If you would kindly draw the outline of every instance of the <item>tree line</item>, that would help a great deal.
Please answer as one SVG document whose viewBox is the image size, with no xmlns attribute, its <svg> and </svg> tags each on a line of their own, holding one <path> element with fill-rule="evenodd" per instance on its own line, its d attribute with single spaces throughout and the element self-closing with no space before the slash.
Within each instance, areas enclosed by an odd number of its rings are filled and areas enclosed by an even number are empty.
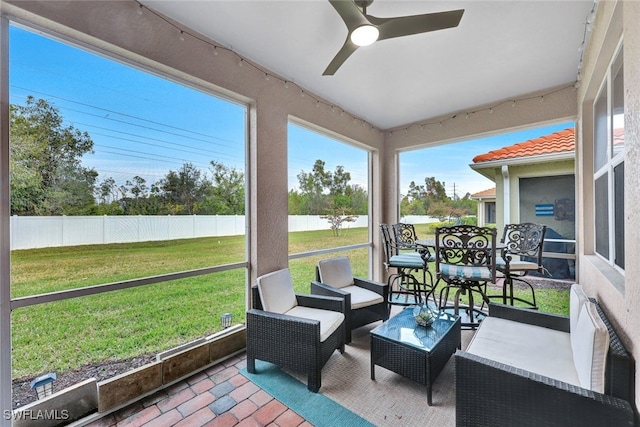
<svg viewBox="0 0 640 427">
<path fill-rule="evenodd" d="M 82 166 L 82 156 L 93 152 L 94 143 L 89 134 L 65 124 L 59 110 L 45 100 L 29 96 L 24 105 L 10 105 L 10 174 L 11 214 L 26 216 L 79 215 L 104 215 L 219 214 L 224 215 L 245 213 L 245 198 L 244 173 L 214 160 L 210 161 L 208 174 L 187 161 L 177 170 L 171 170 L 162 178 L 152 183 L 137 175 L 119 185 L 112 176 L 99 180 L 99 173 L 95 169 Z"/>
<path fill-rule="evenodd" d="M 187 161 L 178 170 L 169 170 L 164 177 L 150 184 L 138 174 L 120 184 L 112 177 L 100 178 L 97 170 L 83 166 L 82 157 L 93 152 L 94 143 L 89 134 L 64 123 L 64 119 L 57 108 L 45 100 L 28 96 L 24 105 L 10 105 L 10 176 L 11 214 L 24 216 L 87 215 L 212 215 L 245 215 L 245 176 L 243 172 L 212 159 L 206 172 Z M 327 170 L 325 162 L 318 158 L 309 172 L 303 170 L 298 173 L 298 187 L 288 192 L 288 213 L 292 215 L 323 215 L 338 231 L 342 222 L 355 220 L 356 216 L 368 214 L 368 192 L 362 186 L 351 183 L 351 174 L 339 165 L 333 171 Z M 462 199 L 448 199 L 443 184 L 432 178 L 425 178 L 425 186 L 411 182 L 408 194 L 401 199 L 401 215 L 431 215 L 441 217 L 475 214 L 475 201 L 469 199 L 468 194 Z"/>
<path fill-rule="evenodd" d="M 411 181 L 407 194 L 402 197 L 401 202 L 401 215 L 429 215 L 438 218 L 442 221 L 461 217 L 467 215 L 476 215 L 477 211 L 477 202 L 471 199 L 469 192 L 461 198 L 454 194 L 453 199 L 447 196 L 444 182 L 440 182 L 433 177 L 426 177 L 423 185 L 417 185 L 415 181 Z"/>
<path fill-rule="evenodd" d="M 89 134 L 66 124 L 58 109 L 48 101 L 28 96 L 24 105 L 10 105 L 10 174 L 11 214 L 25 216 L 88 215 L 190 215 L 194 214 L 245 215 L 245 176 L 243 172 L 215 160 L 209 161 L 209 169 L 205 171 L 186 161 L 178 170 L 169 170 L 165 176 L 154 182 L 147 182 L 143 177 L 136 175 L 119 184 L 113 177 L 100 178 L 97 170 L 82 165 L 82 156 L 94 153 L 94 142 Z M 325 171 L 324 162 L 318 159 L 310 172 L 301 171 L 298 176 L 300 189 L 289 192 L 289 210 L 291 214 L 328 214 L 339 212 L 346 214 L 367 214 L 367 193 L 363 188 L 350 184 L 351 175 L 339 165 L 334 172 Z"/>
</svg>

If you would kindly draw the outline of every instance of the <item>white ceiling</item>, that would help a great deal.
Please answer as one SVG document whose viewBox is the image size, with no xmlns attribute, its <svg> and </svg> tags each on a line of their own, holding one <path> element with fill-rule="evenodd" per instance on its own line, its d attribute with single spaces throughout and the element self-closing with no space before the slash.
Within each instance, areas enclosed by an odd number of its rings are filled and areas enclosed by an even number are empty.
<svg viewBox="0 0 640 427">
<path fill-rule="evenodd" d="M 429 13 L 463 8 L 465 12 L 458 27 L 427 33 L 379 41 L 370 46 L 359 48 L 333 76 L 322 76 L 323 72 L 345 41 L 347 29 L 337 12 L 327 0 L 275 1 L 271 0 L 231 1 L 143 0 L 141 3 L 220 43 L 269 71 L 288 80 L 381 129 L 391 129 L 444 114 L 466 111 L 475 107 L 574 82 L 581 57 L 580 47 L 585 39 L 587 21 L 594 6 L 593 1 L 570 0 L 558 1 L 421 1 L 375 0 L 367 11 L 371 16 L 386 17 Z"/>
</svg>

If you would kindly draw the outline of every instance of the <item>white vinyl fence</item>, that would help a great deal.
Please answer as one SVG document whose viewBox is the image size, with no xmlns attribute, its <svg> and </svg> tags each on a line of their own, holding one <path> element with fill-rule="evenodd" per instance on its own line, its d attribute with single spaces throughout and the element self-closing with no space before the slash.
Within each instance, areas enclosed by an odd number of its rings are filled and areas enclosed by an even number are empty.
<svg viewBox="0 0 640 427">
<path fill-rule="evenodd" d="M 220 236 L 241 235 L 245 234 L 245 215 L 216 215 L 188 216 L 32 216 L 11 216 L 11 249 L 25 249 L 51 247 L 167 240 Z M 300 231 L 330 229 L 328 221 L 317 216 L 289 216 L 289 231 Z M 368 227 L 368 216 L 362 214 L 355 222 L 345 223 L 344 228 Z M 431 222 L 427 217 L 412 217 L 402 221 L 412 223 Z"/>
</svg>

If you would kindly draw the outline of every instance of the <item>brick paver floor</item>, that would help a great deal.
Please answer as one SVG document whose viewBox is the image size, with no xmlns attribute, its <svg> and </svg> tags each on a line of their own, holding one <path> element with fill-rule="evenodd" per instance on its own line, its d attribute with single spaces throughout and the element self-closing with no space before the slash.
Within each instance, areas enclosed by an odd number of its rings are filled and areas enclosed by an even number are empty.
<svg viewBox="0 0 640 427">
<path fill-rule="evenodd" d="M 283 427 L 312 426 L 307 421 L 244 377 L 239 371 L 246 366 L 245 354 L 242 354 L 194 375 L 176 384 L 89 424 L 92 427 L 184 426 L 192 427 L 205 426 L 216 427 L 239 426 L 243 427 L 264 426 Z"/>
</svg>

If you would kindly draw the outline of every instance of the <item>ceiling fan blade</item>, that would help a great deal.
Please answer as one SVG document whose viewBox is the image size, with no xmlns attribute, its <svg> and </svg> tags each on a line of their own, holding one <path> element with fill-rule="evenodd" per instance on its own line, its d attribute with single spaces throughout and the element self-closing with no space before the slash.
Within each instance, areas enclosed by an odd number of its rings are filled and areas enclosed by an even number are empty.
<svg viewBox="0 0 640 427">
<path fill-rule="evenodd" d="M 336 0 L 328 0 L 341 17 L 350 32 L 358 27 L 369 23 L 367 19 L 355 3 L 354 1 Z"/>
<path fill-rule="evenodd" d="M 323 73 L 323 75 L 333 75 L 338 69 L 346 60 L 358 47 L 348 38 L 347 39 L 342 47 L 328 66 Z"/>
<path fill-rule="evenodd" d="M 464 9 L 450 11 L 410 16 L 387 18 L 380 18 L 368 15 L 366 17 L 372 24 L 377 26 L 380 33 L 378 40 L 381 40 L 405 36 L 451 28 L 458 26 L 464 12 Z"/>
</svg>

